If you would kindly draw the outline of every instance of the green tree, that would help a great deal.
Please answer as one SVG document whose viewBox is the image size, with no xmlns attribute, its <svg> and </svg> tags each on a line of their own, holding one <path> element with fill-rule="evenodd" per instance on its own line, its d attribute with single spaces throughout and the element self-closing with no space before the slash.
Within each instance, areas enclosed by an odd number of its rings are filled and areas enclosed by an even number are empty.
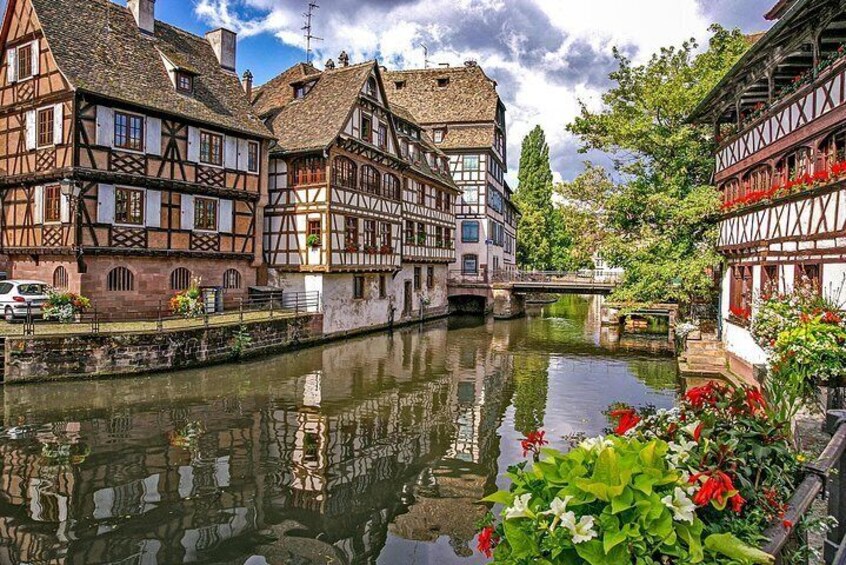
<svg viewBox="0 0 846 565">
<path fill-rule="evenodd" d="M 618 69 L 609 76 L 616 84 L 602 96 L 603 108 L 594 112 L 582 103 L 581 115 L 567 128 L 582 139 L 582 151 L 599 150 L 611 155 L 619 179 L 610 191 L 601 190 L 606 227 L 601 246 L 604 257 L 626 269 L 626 278 L 615 294 L 617 299 L 636 301 L 689 301 L 709 295 L 714 289 L 709 270 L 720 262 L 715 250 L 716 230 L 714 223 L 719 207 L 719 194 L 710 184 L 713 167 L 714 142 L 711 127 L 689 123 L 687 118 L 696 105 L 748 48 L 747 39 L 737 30 L 729 31 L 714 25 L 709 48 L 700 54 L 694 41 L 685 42 L 680 48 L 664 48 L 643 65 L 635 65 L 615 49 Z M 585 178 L 576 182 L 589 185 Z"/>
</svg>

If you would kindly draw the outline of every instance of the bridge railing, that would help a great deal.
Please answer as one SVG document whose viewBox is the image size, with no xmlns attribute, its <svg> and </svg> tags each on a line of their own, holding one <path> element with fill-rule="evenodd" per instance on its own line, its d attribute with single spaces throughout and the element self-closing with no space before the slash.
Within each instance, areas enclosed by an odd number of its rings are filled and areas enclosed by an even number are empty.
<svg viewBox="0 0 846 565">
<path fill-rule="evenodd" d="M 448 271 L 448 283 L 453 284 L 478 284 L 501 283 L 530 283 L 553 284 L 558 283 L 596 285 L 617 285 L 622 278 L 622 274 L 616 271 L 604 270 L 556 271 L 509 271 L 501 270 L 490 273 L 483 269 L 477 272 L 469 272 L 458 269 Z"/>
</svg>

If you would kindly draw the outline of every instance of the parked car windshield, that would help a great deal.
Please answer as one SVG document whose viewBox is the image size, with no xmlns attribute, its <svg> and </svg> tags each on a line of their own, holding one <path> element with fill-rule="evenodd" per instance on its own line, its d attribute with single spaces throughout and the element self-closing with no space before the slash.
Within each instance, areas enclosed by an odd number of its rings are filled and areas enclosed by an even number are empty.
<svg viewBox="0 0 846 565">
<path fill-rule="evenodd" d="M 18 286 L 18 291 L 20 295 L 26 296 L 30 296 L 43 295 L 47 293 L 47 285 L 43 284 L 22 284 Z"/>
</svg>

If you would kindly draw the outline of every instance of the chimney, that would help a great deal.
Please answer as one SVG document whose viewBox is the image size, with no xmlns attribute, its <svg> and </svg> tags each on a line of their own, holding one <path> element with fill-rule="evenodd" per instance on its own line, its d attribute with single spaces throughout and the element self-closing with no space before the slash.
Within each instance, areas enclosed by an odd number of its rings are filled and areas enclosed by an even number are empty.
<svg viewBox="0 0 846 565">
<path fill-rule="evenodd" d="M 345 52 L 347 51 L 342 50 L 338 57 L 338 63 L 339 63 L 341 67 L 345 67 L 349 66 L 349 55 Z"/>
<path fill-rule="evenodd" d="M 253 77 L 252 73 L 248 70 L 246 70 L 243 75 L 243 87 L 246 95 L 249 100 L 252 101 Z"/>
<path fill-rule="evenodd" d="M 478 65 L 477 61 L 472 59 L 469 59 L 464 62 L 464 66 L 468 68 L 476 67 Z"/>
<path fill-rule="evenodd" d="M 140 30 L 149 34 L 154 34 L 155 10 L 155 0 L 127 0 L 127 7 L 132 14 Z"/>
<path fill-rule="evenodd" d="M 330 58 L 326 61 L 325 66 L 325 70 L 334 70 L 335 68 L 335 64 L 334 60 Z"/>
<path fill-rule="evenodd" d="M 222 68 L 235 72 L 236 67 L 236 33 L 223 28 L 220 28 L 207 33 L 205 37 L 213 49 Z"/>
</svg>

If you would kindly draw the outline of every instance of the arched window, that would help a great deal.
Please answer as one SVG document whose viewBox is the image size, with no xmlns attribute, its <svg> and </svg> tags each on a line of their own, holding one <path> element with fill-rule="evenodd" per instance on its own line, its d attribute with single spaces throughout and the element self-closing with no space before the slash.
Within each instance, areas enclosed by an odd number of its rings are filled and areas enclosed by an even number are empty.
<svg viewBox="0 0 846 565">
<path fill-rule="evenodd" d="M 400 180 L 393 174 L 386 174 L 383 178 L 383 196 L 397 200 L 401 200 Z"/>
<path fill-rule="evenodd" d="M 361 167 L 361 178 L 360 187 L 363 191 L 374 194 L 378 194 L 380 187 L 380 174 L 376 169 L 368 165 Z"/>
<path fill-rule="evenodd" d="M 747 193 L 763 191 L 770 189 L 772 185 L 771 180 L 771 174 L 770 167 L 766 165 L 762 165 L 753 169 L 744 176 L 744 188 Z"/>
<path fill-rule="evenodd" d="M 53 287 L 60 290 L 67 290 L 69 281 L 67 270 L 63 266 L 59 266 L 54 270 L 53 277 Z"/>
<path fill-rule="evenodd" d="M 355 163 L 349 158 L 342 156 L 334 157 L 332 169 L 332 183 L 337 186 L 354 189 L 356 188 L 357 172 Z"/>
<path fill-rule="evenodd" d="M 832 166 L 836 163 L 846 161 L 846 128 L 828 136 L 820 146 L 820 153 L 823 157 L 824 161 L 823 165 L 825 169 L 830 171 Z"/>
<path fill-rule="evenodd" d="M 107 275 L 107 287 L 108 291 L 121 292 L 134 290 L 134 274 L 128 269 L 122 266 L 113 268 Z"/>
<path fill-rule="evenodd" d="M 235 269 L 229 269 L 224 272 L 223 279 L 223 289 L 241 289 L 241 275 L 239 271 Z"/>
<path fill-rule="evenodd" d="M 179 291 L 187 289 L 189 286 L 191 277 L 191 273 L 187 268 L 179 267 L 172 272 L 170 278 L 170 289 Z"/>
<path fill-rule="evenodd" d="M 778 179 L 782 184 L 788 181 L 794 181 L 811 172 L 810 165 L 810 152 L 808 147 L 800 147 L 784 156 L 778 163 L 776 167 Z"/>
<path fill-rule="evenodd" d="M 725 182 L 722 187 L 723 197 L 724 203 L 728 203 L 733 202 L 741 196 L 740 191 L 740 182 L 736 177 Z"/>
<path fill-rule="evenodd" d="M 326 177 L 326 160 L 321 157 L 307 157 L 295 161 L 292 165 L 290 173 L 291 175 L 291 186 L 294 187 L 305 185 L 311 185 L 325 183 Z"/>
</svg>

